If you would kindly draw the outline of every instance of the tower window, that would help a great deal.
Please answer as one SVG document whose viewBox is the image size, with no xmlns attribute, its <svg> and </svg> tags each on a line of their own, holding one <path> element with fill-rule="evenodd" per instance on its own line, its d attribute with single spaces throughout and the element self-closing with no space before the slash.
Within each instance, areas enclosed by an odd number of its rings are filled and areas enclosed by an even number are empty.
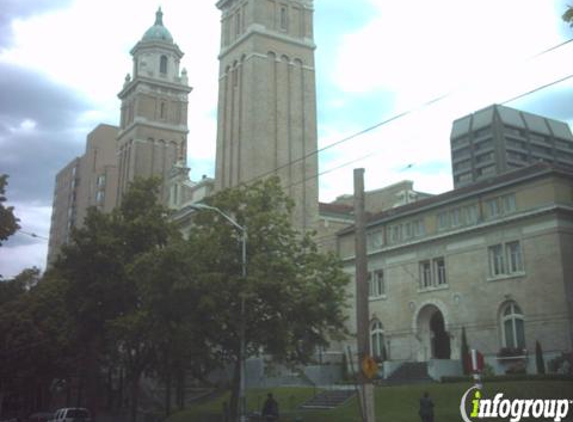
<svg viewBox="0 0 573 422">
<path fill-rule="evenodd" d="M 280 27 L 281 29 L 286 31 L 288 28 L 288 14 L 287 7 L 285 6 L 281 6 L 280 11 Z"/>
<path fill-rule="evenodd" d="M 162 55 L 160 59 L 160 73 L 162 74 L 166 74 L 167 72 L 167 60 L 168 62 L 167 56 L 163 55 Z"/>
<path fill-rule="evenodd" d="M 166 117 L 166 106 L 165 102 L 161 102 L 160 105 L 160 118 L 163 119 Z"/>
</svg>

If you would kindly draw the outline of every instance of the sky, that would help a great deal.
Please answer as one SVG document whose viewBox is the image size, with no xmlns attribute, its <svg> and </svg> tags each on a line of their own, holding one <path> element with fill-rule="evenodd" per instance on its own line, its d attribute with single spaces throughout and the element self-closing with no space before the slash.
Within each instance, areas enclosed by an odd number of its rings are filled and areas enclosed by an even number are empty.
<svg viewBox="0 0 573 422">
<path fill-rule="evenodd" d="M 449 137 L 453 120 L 495 103 L 573 123 L 573 77 L 553 84 L 573 74 L 573 43 L 561 45 L 573 37 L 573 30 L 560 19 L 568 0 L 409 0 L 314 0 L 314 21 L 320 178 L 320 201 L 327 202 L 353 190 L 352 169 L 364 167 L 366 189 L 375 189 L 406 179 L 414 181 L 415 190 L 438 194 L 452 189 Z M 23 229 L 0 247 L 0 272 L 6 279 L 31 266 L 45 267 L 55 173 L 84 151 L 86 135 L 100 123 L 118 125 L 120 104 L 117 95 L 131 66 L 130 50 L 154 22 L 157 6 L 162 6 L 164 23 L 185 55 L 182 61 L 193 89 L 189 97 L 188 126 L 188 162 L 193 180 L 214 175 L 220 12 L 211 0 L 0 0 L 0 173 L 9 173 L 8 204 L 14 207 Z M 372 127 L 377 127 L 359 136 L 352 136 Z"/>
</svg>

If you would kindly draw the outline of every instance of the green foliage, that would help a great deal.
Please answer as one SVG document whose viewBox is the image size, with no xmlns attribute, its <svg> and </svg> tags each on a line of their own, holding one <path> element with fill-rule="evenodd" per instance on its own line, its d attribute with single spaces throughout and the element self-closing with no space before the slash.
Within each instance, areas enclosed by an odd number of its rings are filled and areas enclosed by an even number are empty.
<svg viewBox="0 0 573 422">
<path fill-rule="evenodd" d="M 317 346 L 326 346 L 328 338 L 335 338 L 344 332 L 344 288 L 348 280 L 338 259 L 333 254 L 320 254 L 309 236 L 302 237 L 290 225 L 291 202 L 282 191 L 278 179 L 269 179 L 250 186 L 223 191 L 211 198 L 209 204 L 232 216 L 239 225 L 247 227 L 247 280 L 241 278 L 240 232 L 217 213 L 203 210 L 197 214 L 189 240 L 195 258 L 200 264 L 199 272 L 203 283 L 208 287 L 200 304 L 204 309 L 215 317 L 219 328 L 212 341 L 219 345 L 223 358 L 235 362 L 239 348 L 240 298 L 243 294 L 246 302 L 246 335 L 249 355 L 255 354 L 262 349 L 279 361 L 306 362 Z"/>
<path fill-rule="evenodd" d="M 562 17 L 565 22 L 568 22 L 573 28 L 573 6 L 568 6 L 568 8 Z"/>
<path fill-rule="evenodd" d="M 0 177 L 0 246 L 2 245 L 2 241 L 6 240 L 20 228 L 18 224 L 19 219 L 14 216 L 13 207 L 5 207 L 3 203 L 8 199 L 5 196 L 5 190 L 7 183 L 8 175 L 2 174 Z"/>
<path fill-rule="evenodd" d="M 161 331 L 155 318 L 155 310 L 147 296 L 146 286 L 141 278 L 141 271 L 137 271 L 138 265 L 181 236 L 170 221 L 168 210 L 157 202 L 160 183 L 159 179 L 136 179 L 131 185 L 120 206 L 107 215 L 94 208 L 89 210 L 82 227 L 72 233 L 71 242 L 63 248 L 55 267 L 58 274 L 69 283 L 65 301 L 68 312 L 75 325 L 75 335 L 76 353 L 84 364 L 83 372 L 90 385 L 86 386 L 87 394 L 97 395 L 97 380 L 100 362 L 107 362 L 108 368 L 119 367 L 125 368 L 132 386 L 137 383 L 142 372 L 154 364 L 156 339 L 152 336 Z M 136 397 L 132 397 L 132 418 L 135 413 Z M 160 281 L 164 281 L 169 274 L 160 278 L 156 272 L 151 274 Z M 132 388 L 134 395 L 138 389 Z"/>
<path fill-rule="evenodd" d="M 70 323 L 63 302 L 66 285 L 59 280 L 45 278 L 38 282 L 39 272 L 36 268 L 24 271 L 14 279 L 0 284 L 10 284 L 19 286 L 17 294 L 4 301 L 0 307 L 0 364 L 0 377 L 4 390 L 20 397 L 28 397 L 31 387 L 47 390 L 53 379 L 66 376 L 73 368 L 73 362 L 69 358 Z M 35 406 L 42 406 L 39 402 Z"/>
<path fill-rule="evenodd" d="M 247 278 L 242 278 L 241 231 L 214 210 L 202 210 L 196 213 L 189 239 L 191 254 L 197 262 L 197 275 L 203 290 L 198 306 L 201 311 L 211 316 L 214 328 L 207 334 L 220 362 L 238 363 L 239 359 L 242 297 L 245 303 L 246 349 L 249 356 L 265 353 L 272 356 L 276 362 L 307 363 L 316 347 L 328 345 L 328 340 L 340 338 L 345 332 L 345 287 L 349 280 L 342 270 L 341 262 L 334 255 L 319 253 L 310 235 L 303 236 L 291 227 L 292 201 L 284 194 L 276 177 L 250 185 L 222 191 L 210 198 L 207 203 L 229 216 L 247 231 Z M 231 404 L 231 415 L 235 410 L 236 389 Z"/>
<path fill-rule="evenodd" d="M 570 353 L 563 353 L 559 356 L 552 359 L 548 362 L 548 368 L 550 372 L 569 376 L 573 375 L 573 353 L 569 352 Z"/>
</svg>

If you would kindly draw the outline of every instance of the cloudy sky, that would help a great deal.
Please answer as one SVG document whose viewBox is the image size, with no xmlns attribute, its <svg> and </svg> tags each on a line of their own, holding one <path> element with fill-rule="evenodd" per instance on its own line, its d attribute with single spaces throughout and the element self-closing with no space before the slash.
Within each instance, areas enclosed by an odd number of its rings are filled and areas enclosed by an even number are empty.
<svg viewBox="0 0 573 422">
<path fill-rule="evenodd" d="M 323 202 L 352 191 L 352 168 L 365 167 L 366 189 L 373 189 L 405 179 L 414 180 L 416 190 L 438 193 L 452 189 L 448 132 L 454 119 L 497 102 L 573 124 L 573 78 L 552 84 L 573 74 L 573 43 L 561 45 L 573 37 L 573 30 L 560 20 L 568 0 L 410 0 L 315 0 L 315 27 L 319 146 L 325 150 L 320 153 L 320 197 Z M 7 194 L 10 205 L 14 205 L 23 230 L 0 248 L 0 274 L 7 278 L 30 266 L 45 267 L 55 173 L 84 150 L 86 135 L 100 122 L 118 125 L 119 105 L 117 95 L 131 66 L 129 51 L 153 22 L 158 5 L 164 10 L 164 22 L 185 54 L 183 61 L 194 89 L 189 98 L 189 163 L 193 180 L 214 173 L 217 82 L 220 15 L 213 0 L 0 0 L 0 173 L 10 174 Z M 351 136 L 406 112 L 405 116 L 356 137 Z M 353 138 L 332 148 L 327 146 L 349 137 Z M 427 106 L 429 101 L 445 95 L 444 99 Z M 513 101 L 505 102 L 527 92 L 533 92 Z"/>
</svg>

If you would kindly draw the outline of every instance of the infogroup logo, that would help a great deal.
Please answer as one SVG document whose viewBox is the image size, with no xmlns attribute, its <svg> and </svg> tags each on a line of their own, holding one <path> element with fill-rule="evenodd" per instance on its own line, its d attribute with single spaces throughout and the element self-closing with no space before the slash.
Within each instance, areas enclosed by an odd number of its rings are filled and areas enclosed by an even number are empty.
<svg viewBox="0 0 573 422">
<path fill-rule="evenodd" d="M 556 422 L 562 421 L 567 415 L 570 407 L 573 401 L 566 399 L 511 399 L 503 398 L 503 393 L 497 393 L 492 400 L 482 397 L 482 392 L 478 386 L 473 386 L 465 392 L 461 400 L 460 407 L 460 411 L 462 418 L 465 422 L 474 422 L 486 418 L 498 418 L 504 420 L 509 419 L 510 422 L 519 422 L 523 418 L 534 418 L 546 421 L 552 420 Z M 468 402 L 471 398 L 471 405 L 468 406 Z M 468 416 L 468 407 L 471 409 Z"/>
</svg>

